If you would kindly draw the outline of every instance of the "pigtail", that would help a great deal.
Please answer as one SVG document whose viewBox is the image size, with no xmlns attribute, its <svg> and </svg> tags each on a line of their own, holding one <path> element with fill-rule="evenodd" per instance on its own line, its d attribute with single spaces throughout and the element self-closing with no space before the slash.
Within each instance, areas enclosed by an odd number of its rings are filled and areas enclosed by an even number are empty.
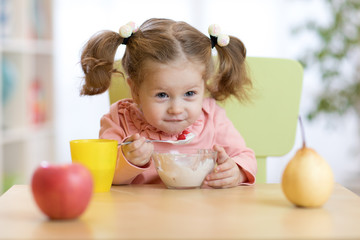
<svg viewBox="0 0 360 240">
<path fill-rule="evenodd" d="M 220 101 L 224 100 L 232 95 L 236 97 L 239 101 L 245 101 L 249 99 L 248 95 L 249 91 L 252 87 L 252 84 L 247 72 L 247 69 L 245 61 L 246 55 L 246 49 L 242 41 L 235 37 L 230 36 L 230 40 L 228 46 L 219 46 L 217 43 L 215 46 L 218 54 L 217 65 L 217 70 L 215 75 L 209 88 L 210 93 L 213 98 Z"/>
<path fill-rule="evenodd" d="M 82 51 L 81 58 L 81 63 L 82 69 L 85 75 L 84 78 L 85 81 L 80 92 L 80 95 L 93 95 L 102 93 L 106 91 L 110 86 L 111 78 L 112 73 L 118 72 L 117 70 L 113 69 L 113 65 L 116 51 L 119 45 L 123 42 L 123 38 L 117 33 L 112 31 L 101 31 L 90 38 L 90 39 L 85 45 Z"/>
</svg>

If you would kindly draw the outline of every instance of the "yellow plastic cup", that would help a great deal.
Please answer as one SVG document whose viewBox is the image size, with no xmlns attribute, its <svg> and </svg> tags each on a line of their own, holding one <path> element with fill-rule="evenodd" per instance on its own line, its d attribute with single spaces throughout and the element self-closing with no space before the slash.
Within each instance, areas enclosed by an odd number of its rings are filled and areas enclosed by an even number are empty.
<svg viewBox="0 0 360 240">
<path fill-rule="evenodd" d="M 74 140 L 70 141 L 70 147 L 72 162 L 81 164 L 88 168 L 92 175 L 94 183 L 94 192 L 108 192 L 111 187 L 116 165 L 117 155 L 117 149 L 118 143 L 116 140 L 102 139 L 83 139 L 79 140 Z"/>
</svg>

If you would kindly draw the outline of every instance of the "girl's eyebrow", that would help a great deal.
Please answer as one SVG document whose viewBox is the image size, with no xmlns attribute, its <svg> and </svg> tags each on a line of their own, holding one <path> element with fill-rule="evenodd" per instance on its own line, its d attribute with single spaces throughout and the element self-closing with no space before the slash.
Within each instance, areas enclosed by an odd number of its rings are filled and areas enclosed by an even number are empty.
<svg viewBox="0 0 360 240">
<path fill-rule="evenodd" d="M 149 90 L 158 91 L 166 91 L 168 90 L 162 87 L 156 87 Z"/>
<path fill-rule="evenodd" d="M 167 88 L 160 88 L 162 87 L 158 88 L 151 89 L 152 91 L 161 92 L 165 92 L 172 91 Z M 195 85 L 188 87 L 184 88 L 185 91 L 189 91 L 191 90 L 200 88 L 200 86 L 196 85 Z"/>
<path fill-rule="evenodd" d="M 187 88 L 187 89 L 200 88 L 201 88 L 201 86 L 197 84 L 195 85 L 193 85 Z"/>
<path fill-rule="evenodd" d="M 165 87 L 161 85 L 157 86 L 155 86 L 149 90 L 156 91 L 168 91 L 169 89 L 169 87 Z M 202 87 L 202 83 L 194 83 L 196 84 L 192 84 L 184 87 L 185 89 L 189 89 L 200 88 Z"/>
<path fill-rule="evenodd" d="M 201 84 L 195 84 L 191 86 L 193 87 L 201 87 L 202 86 L 202 82 Z"/>
</svg>

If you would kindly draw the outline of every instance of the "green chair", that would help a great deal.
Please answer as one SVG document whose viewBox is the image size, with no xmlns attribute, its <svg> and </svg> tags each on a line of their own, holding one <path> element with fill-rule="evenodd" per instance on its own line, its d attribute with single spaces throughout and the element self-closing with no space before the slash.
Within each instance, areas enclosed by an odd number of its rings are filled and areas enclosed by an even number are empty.
<svg viewBox="0 0 360 240">
<path fill-rule="evenodd" d="M 258 164 L 258 172 L 256 178 L 256 183 L 262 183 L 266 182 L 266 158 L 272 156 L 281 156 L 287 154 L 293 147 L 295 140 L 302 86 L 303 70 L 301 66 L 297 61 L 286 59 L 248 57 L 247 62 L 250 74 L 252 78 L 254 87 L 251 98 L 251 102 L 243 104 L 232 98 L 221 104 L 225 109 L 228 116 L 244 138 L 248 147 L 252 148 L 255 152 Z M 131 97 L 130 92 L 125 80 L 119 73 L 113 77 L 109 91 L 110 103 L 113 103 L 122 98 Z M 117 69 L 122 70 L 120 60 L 115 63 Z"/>
</svg>

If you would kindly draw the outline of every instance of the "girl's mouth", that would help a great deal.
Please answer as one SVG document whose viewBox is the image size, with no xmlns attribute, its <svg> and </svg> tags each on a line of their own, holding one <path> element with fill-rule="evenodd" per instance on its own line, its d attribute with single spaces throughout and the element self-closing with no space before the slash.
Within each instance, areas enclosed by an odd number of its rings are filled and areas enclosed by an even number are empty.
<svg viewBox="0 0 360 240">
<path fill-rule="evenodd" d="M 180 122 L 184 120 L 181 119 L 168 119 L 163 121 L 167 122 Z"/>
</svg>

